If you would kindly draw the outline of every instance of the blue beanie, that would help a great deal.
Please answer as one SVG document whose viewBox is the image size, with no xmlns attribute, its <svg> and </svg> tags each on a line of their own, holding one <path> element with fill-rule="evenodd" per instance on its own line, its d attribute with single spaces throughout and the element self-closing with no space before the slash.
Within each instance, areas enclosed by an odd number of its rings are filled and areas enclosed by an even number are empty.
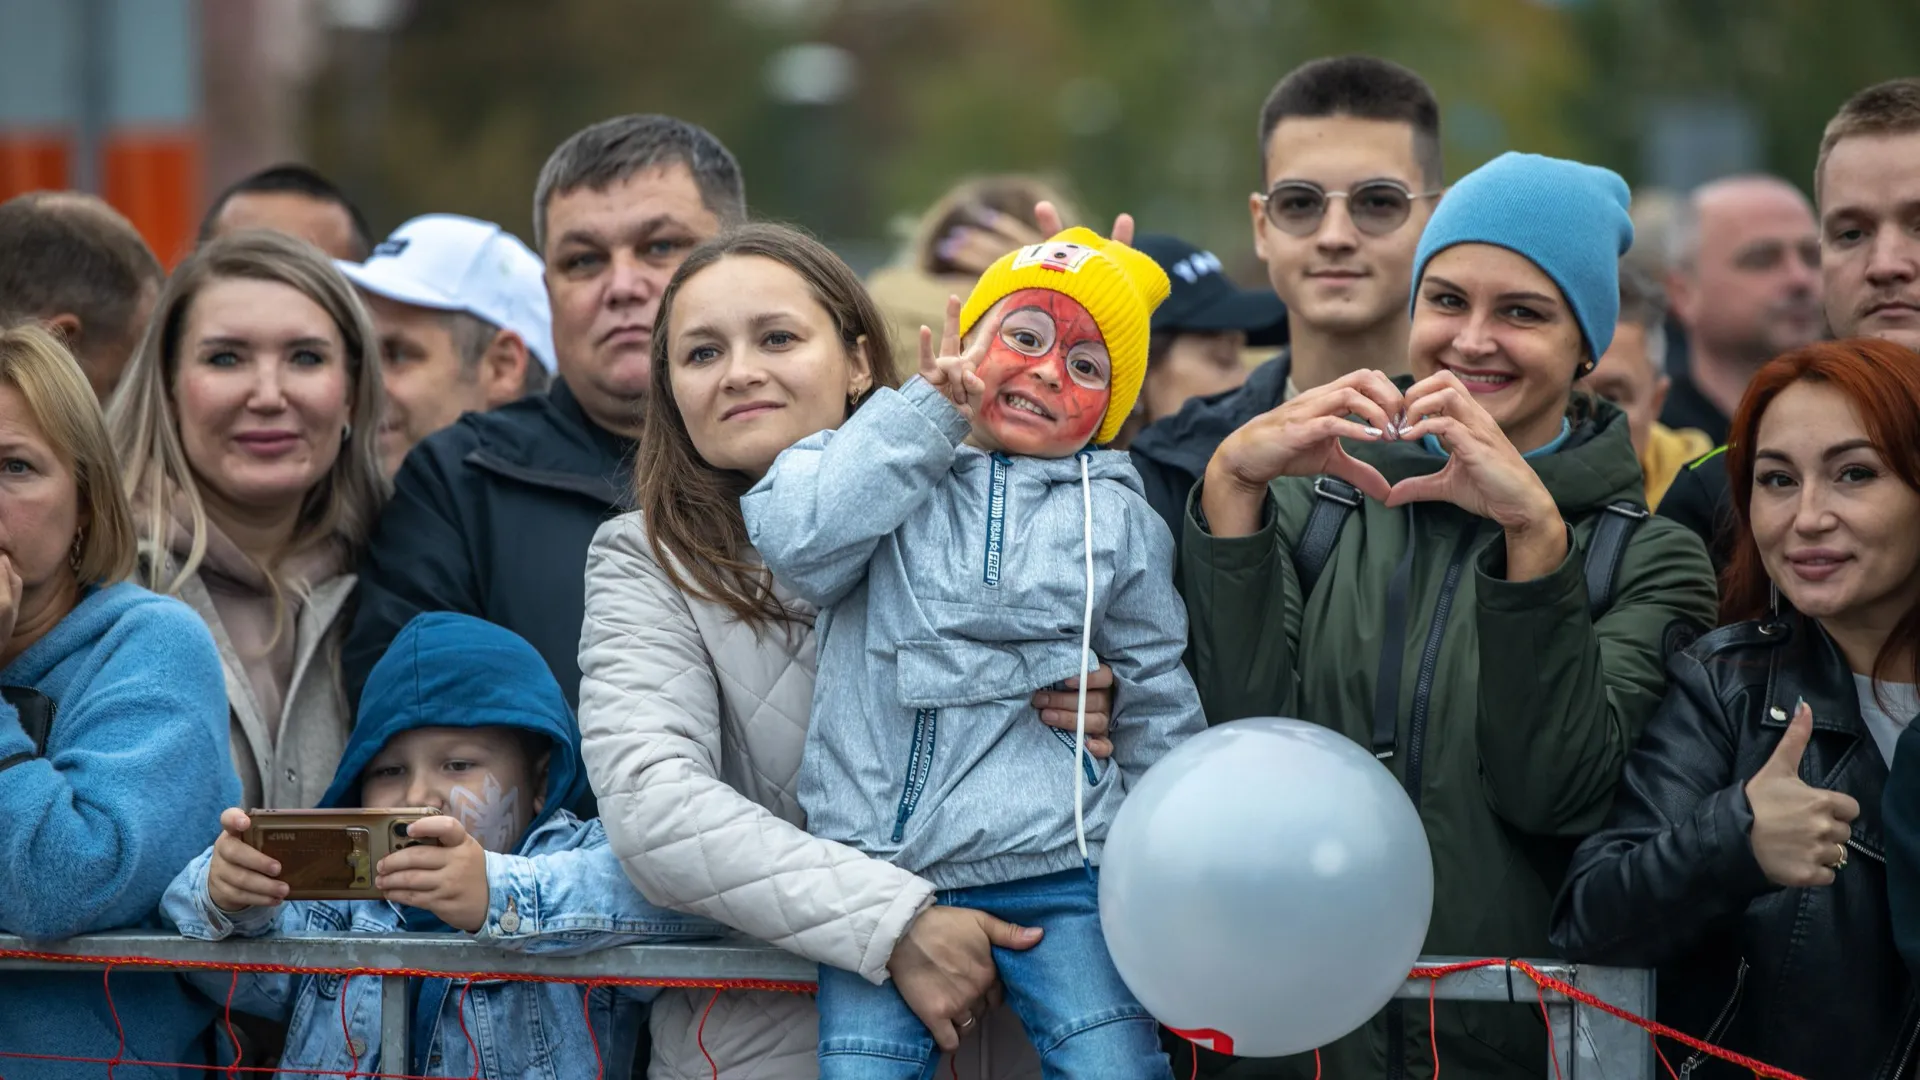
<svg viewBox="0 0 1920 1080">
<path fill-rule="evenodd" d="M 1418 242 L 1413 280 L 1416 293 L 1429 261 L 1442 250 L 1464 243 L 1483 243 L 1506 248 L 1530 260 L 1554 281 L 1570 306 L 1595 363 L 1611 344 L 1619 309 L 1618 260 L 1632 245 L 1633 229 L 1628 213 L 1631 193 L 1623 179 L 1611 170 L 1568 160 L 1508 151 L 1462 178 L 1444 194 Z"/>
</svg>

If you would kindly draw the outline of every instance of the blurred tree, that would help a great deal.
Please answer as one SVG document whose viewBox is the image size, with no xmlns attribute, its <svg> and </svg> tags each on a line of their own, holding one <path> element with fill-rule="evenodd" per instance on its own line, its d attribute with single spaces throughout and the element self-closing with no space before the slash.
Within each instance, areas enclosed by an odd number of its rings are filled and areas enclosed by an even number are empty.
<svg viewBox="0 0 1920 1080">
<path fill-rule="evenodd" d="M 1806 184 L 1821 126 L 1845 95 L 1872 80 L 1920 70 L 1920 4 L 1907 0 L 1473 0 L 1412 4 L 1399 0 L 691 0 L 421 0 L 375 66 L 336 53 L 311 104 L 314 160 L 325 169 L 373 178 L 364 196 L 381 227 L 430 209 L 486 216 L 527 237 L 533 181 L 550 148 L 585 123 L 623 111 L 666 111 L 710 127 L 740 156 L 754 213 L 812 227 L 864 266 L 883 258 L 897 217 L 916 214 L 962 174 L 1029 169 L 1063 177 L 1096 217 L 1129 208 L 1150 228 L 1182 233 L 1234 261 L 1249 248 L 1246 199 L 1260 178 L 1255 126 L 1263 96 L 1286 70 L 1313 56 L 1362 51 L 1401 60 L 1427 77 L 1442 100 L 1449 176 L 1457 176 L 1508 147 L 1584 158 L 1641 177 L 1654 115 L 1676 102 L 1734 102 L 1751 112 L 1766 165 Z M 355 137 L 351 90 L 369 78 L 382 101 L 380 132 Z M 376 162 L 358 161 L 359 146 L 373 146 Z M 795 90 L 808 77 L 834 85 Z"/>
<path fill-rule="evenodd" d="M 1762 165 L 1812 192 L 1812 172 L 1822 129 L 1842 102 L 1855 91 L 1883 79 L 1920 74 L 1920 2 L 1900 0 L 1587 0 L 1571 12 L 1594 72 L 1571 117 L 1591 141 L 1595 152 L 1636 180 L 1643 168 L 1642 151 L 1649 110 L 1665 102 L 1725 99 L 1747 104 L 1760 129 Z"/>
</svg>

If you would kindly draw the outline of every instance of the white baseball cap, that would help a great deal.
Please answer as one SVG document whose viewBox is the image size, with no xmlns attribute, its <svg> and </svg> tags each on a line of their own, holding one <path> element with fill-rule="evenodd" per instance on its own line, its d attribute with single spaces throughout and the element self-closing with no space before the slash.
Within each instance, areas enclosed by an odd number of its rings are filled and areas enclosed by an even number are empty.
<svg viewBox="0 0 1920 1080">
<path fill-rule="evenodd" d="M 524 243 L 495 224 L 454 214 L 429 214 L 410 219 L 374 248 L 365 262 L 335 261 L 338 268 L 357 286 L 373 294 L 402 303 L 438 310 L 465 312 L 518 335 L 538 362 L 551 373 L 555 371 L 549 302 L 543 279 L 543 263 Z"/>
</svg>

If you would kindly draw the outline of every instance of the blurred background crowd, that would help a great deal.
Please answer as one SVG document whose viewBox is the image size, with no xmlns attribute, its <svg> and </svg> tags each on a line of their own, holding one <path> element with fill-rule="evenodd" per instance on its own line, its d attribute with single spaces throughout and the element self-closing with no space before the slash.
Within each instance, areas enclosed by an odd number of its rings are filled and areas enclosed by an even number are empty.
<svg viewBox="0 0 1920 1080">
<path fill-rule="evenodd" d="M 0 0 L 0 198 L 44 187 L 98 191 L 136 223 L 166 265 L 186 254 L 201 212 L 224 185 L 277 160 L 305 160 L 339 183 L 367 213 L 375 237 L 425 210 L 472 214 L 531 238 L 527 195 L 544 156 L 566 135 L 598 117 L 639 110 L 681 116 L 719 134 L 741 161 L 755 217 L 796 222 L 821 236 L 863 274 L 889 261 L 924 211 L 960 176 L 1014 169 L 1047 177 L 1094 217 L 1130 209 L 1149 230 L 1176 234 L 1219 253 L 1230 275 L 1257 286 L 1244 198 L 1259 182 L 1248 111 L 1281 72 L 1312 56 L 1359 52 L 1392 57 L 1424 74 L 1441 102 L 1449 179 L 1514 146 L 1611 166 L 1636 187 L 1681 190 L 1725 174 L 1763 170 L 1809 186 L 1817 132 L 1837 102 L 1865 84 L 1911 72 L 1920 43 L 1920 6 L 1908 0 L 1198 0 L 1182 4 L 1120 0 L 50 0 Z"/>
</svg>

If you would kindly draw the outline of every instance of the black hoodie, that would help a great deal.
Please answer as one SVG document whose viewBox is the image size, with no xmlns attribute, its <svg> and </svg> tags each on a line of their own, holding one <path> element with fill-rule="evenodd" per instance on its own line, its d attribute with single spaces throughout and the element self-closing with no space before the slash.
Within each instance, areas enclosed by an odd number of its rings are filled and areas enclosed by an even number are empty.
<svg viewBox="0 0 1920 1080">
<path fill-rule="evenodd" d="M 1175 415 L 1159 420 L 1141 431 L 1130 446 L 1131 457 L 1142 478 L 1147 501 L 1166 522 L 1177 544 L 1182 534 L 1185 509 L 1190 491 L 1203 477 L 1210 458 L 1226 437 L 1249 421 L 1283 403 L 1291 371 L 1290 350 L 1282 349 L 1275 357 L 1255 369 L 1241 386 L 1214 395 L 1189 399 Z"/>
</svg>

